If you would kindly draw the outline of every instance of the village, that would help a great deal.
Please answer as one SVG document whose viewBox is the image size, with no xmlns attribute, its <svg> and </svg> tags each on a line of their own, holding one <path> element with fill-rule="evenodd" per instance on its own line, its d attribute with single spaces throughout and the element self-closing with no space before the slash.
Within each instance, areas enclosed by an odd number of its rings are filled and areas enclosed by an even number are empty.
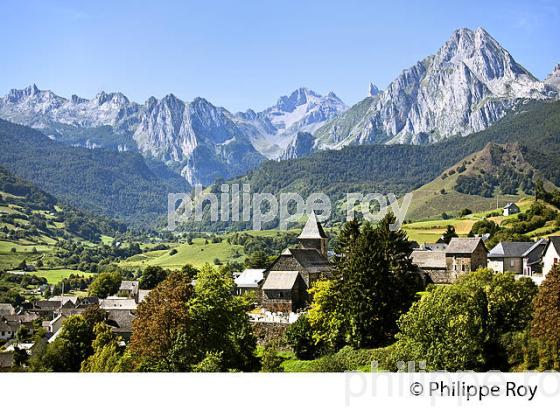
<svg viewBox="0 0 560 410">
<path fill-rule="evenodd" d="M 255 299 L 254 308 L 248 313 L 251 323 L 262 326 L 271 325 L 287 326 L 297 320 L 301 313 L 306 311 L 311 300 L 308 291 L 316 281 L 329 277 L 335 255 L 329 248 L 329 238 L 315 214 L 311 213 L 297 240 L 297 245 L 287 248 L 265 269 L 248 269 L 233 273 L 235 288 L 231 292 L 236 295 L 253 294 Z M 444 285 L 453 283 L 463 274 L 482 268 L 487 268 L 495 272 L 513 272 L 517 278 L 528 277 L 538 285 L 542 283 L 547 274 L 560 259 L 560 236 L 553 236 L 532 242 L 501 242 L 489 250 L 485 244 L 488 234 L 475 237 L 453 237 L 446 241 L 443 237 L 434 243 L 419 244 L 412 242 L 410 258 L 418 270 L 418 274 L 426 284 Z M 104 312 L 105 320 L 122 345 L 126 345 L 130 339 L 137 308 L 151 291 L 140 287 L 139 280 L 123 280 L 117 293 L 103 298 L 92 296 L 57 295 L 44 300 L 35 300 L 29 308 L 15 309 L 11 304 L 0 303 L 0 343 L 4 344 L 0 352 L 0 368 L 7 369 L 12 368 L 18 351 L 33 356 L 34 344 L 23 341 L 32 335 L 37 323 L 40 323 L 48 343 L 52 343 L 58 336 L 65 318 L 82 313 L 89 307 L 96 306 Z M 503 210 L 505 216 L 518 213 L 520 209 L 514 204 L 508 204 Z"/>
</svg>

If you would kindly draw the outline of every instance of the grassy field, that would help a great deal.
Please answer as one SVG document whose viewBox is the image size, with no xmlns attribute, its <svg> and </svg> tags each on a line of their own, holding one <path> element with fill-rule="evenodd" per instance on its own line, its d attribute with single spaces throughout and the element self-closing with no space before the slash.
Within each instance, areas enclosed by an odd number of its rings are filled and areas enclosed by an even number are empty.
<svg viewBox="0 0 560 410">
<path fill-rule="evenodd" d="M 39 270 L 32 273 L 37 276 L 46 278 L 49 284 L 55 284 L 59 282 L 63 279 L 70 276 L 72 274 L 78 274 L 84 276 L 91 276 L 95 274 L 88 273 L 73 269 L 45 269 L 43 270 Z"/>
<path fill-rule="evenodd" d="M 192 245 L 186 244 L 180 244 L 176 245 L 172 248 L 178 252 L 170 256 L 171 250 L 165 250 L 151 251 L 138 255 L 136 255 L 120 263 L 120 266 L 128 268 L 143 268 L 147 266 L 161 266 L 167 268 L 176 269 L 188 264 L 199 267 L 207 263 L 213 264 L 215 259 L 219 259 L 223 263 L 230 261 L 237 261 L 242 262 L 245 257 L 242 246 L 229 244 L 225 242 L 205 244 L 205 239 L 199 238 L 195 238 Z"/>
<path fill-rule="evenodd" d="M 451 225 L 455 227 L 456 233 L 460 236 L 467 236 L 475 222 L 485 218 L 489 213 L 487 210 L 482 212 L 474 213 L 461 218 L 440 219 L 436 219 L 414 222 L 403 225 L 403 229 L 407 232 L 409 239 L 417 242 L 420 244 L 427 242 L 434 242 L 445 232 L 447 225 Z M 535 238 L 543 236 L 547 236 L 555 234 L 554 221 L 549 221 L 546 226 L 537 229 L 527 234 L 530 237 Z M 516 202 L 522 212 L 526 211 L 534 201 L 532 197 L 527 197 Z M 500 224 L 507 220 L 516 219 L 518 215 L 513 215 L 506 217 L 501 215 L 497 216 L 488 217 L 488 219 Z M 547 205 L 557 211 L 552 205 Z"/>
</svg>

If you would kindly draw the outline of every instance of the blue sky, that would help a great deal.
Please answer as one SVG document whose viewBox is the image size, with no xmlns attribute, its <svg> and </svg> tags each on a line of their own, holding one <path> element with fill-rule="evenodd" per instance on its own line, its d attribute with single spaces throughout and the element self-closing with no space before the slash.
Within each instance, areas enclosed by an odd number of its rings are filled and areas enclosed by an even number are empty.
<svg viewBox="0 0 560 410">
<path fill-rule="evenodd" d="M 322 93 L 332 90 L 350 105 L 365 97 L 370 80 L 384 88 L 403 69 L 437 50 L 456 28 L 482 26 L 513 54 L 515 59 L 540 79 L 544 78 L 560 60 L 560 1 L 415 1 L 264 1 L 75 1 L 27 1 L 2 1 L 0 5 L 0 34 L 2 41 L 0 64 L 0 95 L 35 82 L 42 89 L 50 89 L 65 97 L 75 93 L 88 99 L 100 91 L 121 91 L 135 101 L 143 102 L 151 95 L 161 98 L 169 92 L 188 100 L 201 96 L 232 111 L 264 108 L 299 86 L 306 86 Z"/>
</svg>

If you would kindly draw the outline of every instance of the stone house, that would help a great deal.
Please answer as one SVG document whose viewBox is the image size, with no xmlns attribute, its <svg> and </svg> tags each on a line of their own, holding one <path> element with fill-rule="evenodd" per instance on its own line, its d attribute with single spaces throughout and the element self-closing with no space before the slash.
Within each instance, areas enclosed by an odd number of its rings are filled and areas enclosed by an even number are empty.
<svg viewBox="0 0 560 410">
<path fill-rule="evenodd" d="M 450 274 L 456 276 L 462 273 L 473 271 L 481 267 L 487 267 L 487 250 L 482 239 L 478 237 L 475 238 L 452 238 L 448 246 L 445 251 L 447 269 Z"/>
<path fill-rule="evenodd" d="M 304 307 L 307 300 L 307 287 L 302 277 L 298 271 L 273 271 L 268 274 L 267 279 L 262 287 L 262 303 L 268 310 L 278 312 L 293 312 Z"/>
<path fill-rule="evenodd" d="M 301 233 L 298 237 L 298 247 L 286 249 L 264 272 L 264 281 L 261 287 L 262 305 L 272 312 L 281 308 L 283 312 L 288 307 L 292 311 L 302 308 L 309 301 L 307 290 L 312 287 L 315 281 L 327 275 L 331 271 L 331 266 L 328 260 L 328 238 L 313 212 L 311 213 Z"/>
<path fill-rule="evenodd" d="M 487 267 L 496 272 L 512 272 L 516 274 L 523 274 L 523 255 L 535 244 L 532 242 L 501 242 L 491 249 L 487 256 L 488 260 Z"/>
<path fill-rule="evenodd" d="M 413 263 L 429 278 L 431 282 L 438 284 L 448 283 L 452 283 L 454 279 L 448 274 L 445 251 L 439 250 L 420 249 L 418 250 L 414 250 L 410 255 Z"/>
<path fill-rule="evenodd" d="M 122 280 L 118 292 L 118 296 L 125 297 L 133 299 L 137 299 L 138 295 L 139 287 L 139 281 L 134 281 Z"/>
</svg>

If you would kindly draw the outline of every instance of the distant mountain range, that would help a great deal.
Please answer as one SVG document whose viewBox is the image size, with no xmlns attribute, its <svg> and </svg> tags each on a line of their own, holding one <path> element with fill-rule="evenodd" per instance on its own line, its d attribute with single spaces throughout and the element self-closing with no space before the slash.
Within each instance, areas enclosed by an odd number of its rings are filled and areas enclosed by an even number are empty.
<svg viewBox="0 0 560 410">
<path fill-rule="evenodd" d="M 308 89 L 300 88 L 288 96 L 281 97 L 275 105 L 259 113 L 250 110 L 243 113 L 233 114 L 223 108 L 215 106 L 203 98 L 197 98 L 190 102 L 183 101 L 171 94 L 159 100 L 151 96 L 143 105 L 132 102 L 122 93 L 100 93 L 90 100 L 73 95 L 70 99 L 63 98 L 48 90 L 40 90 L 34 85 L 21 90 L 11 90 L 9 94 L 0 99 L 0 118 L 38 129 L 54 140 L 72 145 L 90 148 L 106 148 L 122 151 L 137 151 L 146 157 L 163 161 L 186 178 L 189 183 L 208 184 L 219 178 L 229 178 L 241 175 L 256 167 L 268 157 L 279 158 L 298 131 L 313 131 L 347 108 L 341 100 L 332 93 L 324 97 Z"/>
<path fill-rule="evenodd" d="M 349 108 L 332 92 L 324 96 L 306 88 L 300 88 L 278 100 L 276 104 L 260 112 L 251 110 L 234 114 L 199 97 L 188 103 L 170 94 L 159 100 L 151 96 L 144 104 L 134 103 L 121 93 L 100 93 L 90 100 L 74 95 L 67 99 L 33 85 L 21 90 L 14 90 L 0 99 L 0 118 L 39 129 L 51 138 L 63 143 L 90 148 L 106 148 L 121 151 L 137 151 L 145 157 L 161 160 L 191 183 L 209 184 L 218 179 L 226 179 L 246 174 L 267 159 L 290 159 L 302 157 L 321 149 L 339 149 L 345 145 L 383 144 L 426 144 L 483 130 L 503 117 L 518 104 L 529 99 L 540 100 L 558 98 L 560 91 L 560 64 L 543 82 L 537 79 L 517 62 L 502 46 L 483 29 L 457 29 L 437 52 L 405 70 L 383 91 L 371 83 L 366 98 Z"/>
</svg>

